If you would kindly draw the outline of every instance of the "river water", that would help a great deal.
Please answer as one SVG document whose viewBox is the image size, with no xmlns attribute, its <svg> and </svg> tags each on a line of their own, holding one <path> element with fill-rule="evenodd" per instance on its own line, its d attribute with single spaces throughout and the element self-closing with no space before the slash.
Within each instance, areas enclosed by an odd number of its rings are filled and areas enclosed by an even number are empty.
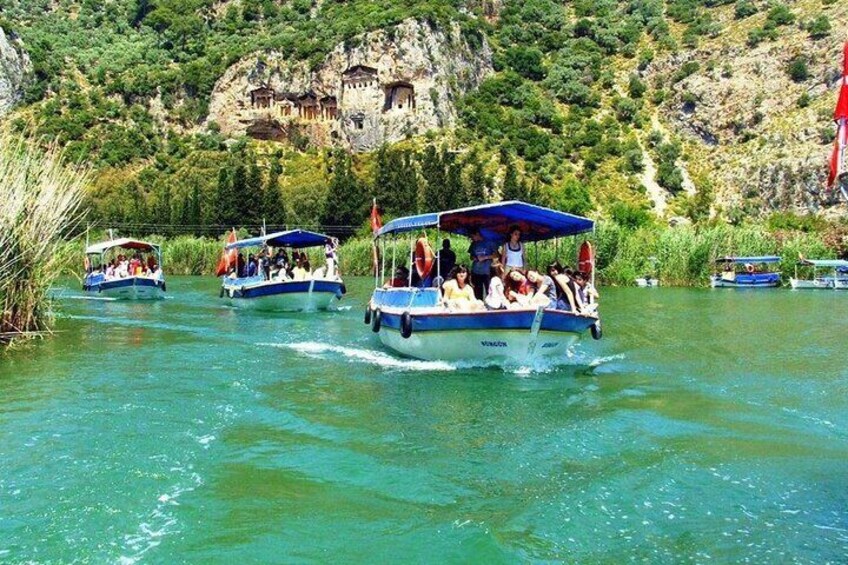
<svg viewBox="0 0 848 565">
<path fill-rule="evenodd" d="M 0 562 L 244 563 L 271 562 L 486 562 L 550 561 L 587 562 L 847 562 L 848 553 L 848 293 L 661 289 L 605 289 L 602 299 L 606 339 L 579 341 L 569 366 L 537 371 L 463 367 L 401 359 L 384 350 L 361 319 L 369 289 L 367 280 L 350 281 L 343 311 L 320 315 L 276 315 L 237 311 L 220 305 L 213 279 L 171 278 L 168 300 L 153 304 L 81 300 L 75 286 L 62 287 L 56 336 L 0 358 Z"/>
</svg>

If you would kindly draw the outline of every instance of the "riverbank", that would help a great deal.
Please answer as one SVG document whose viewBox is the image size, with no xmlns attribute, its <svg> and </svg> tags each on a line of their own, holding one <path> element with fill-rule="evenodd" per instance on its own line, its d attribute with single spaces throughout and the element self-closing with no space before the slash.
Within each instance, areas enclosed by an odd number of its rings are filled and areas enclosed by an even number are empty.
<svg viewBox="0 0 848 565">
<path fill-rule="evenodd" d="M 67 243 L 78 220 L 83 187 L 88 180 L 84 171 L 65 167 L 61 150 L 55 145 L 43 151 L 31 143 L 0 130 L 0 253 L 0 344 L 5 344 L 17 337 L 40 335 L 50 328 L 49 290 L 70 257 Z"/>
<path fill-rule="evenodd" d="M 816 231 L 770 228 L 766 225 L 734 226 L 725 224 L 671 227 L 652 225 L 632 229 L 607 221 L 600 221 L 594 234 L 587 237 L 595 246 L 597 254 L 598 278 L 601 285 L 629 286 L 634 284 L 634 279 L 649 273 L 659 276 L 664 286 L 705 287 L 715 259 L 727 254 L 744 255 L 774 254 L 783 257 L 782 269 L 787 280 L 800 254 L 809 258 L 835 258 L 844 251 L 845 239 L 838 227 L 832 227 Z M 217 239 L 191 236 L 163 237 L 154 235 L 146 238 L 162 245 L 164 266 L 167 274 L 212 276 L 224 243 L 224 237 Z M 350 276 L 367 275 L 371 273 L 372 250 L 370 237 L 355 237 L 346 241 L 339 250 L 342 272 Z M 578 245 L 584 240 L 579 238 L 528 245 L 527 253 L 531 263 L 542 267 L 557 259 L 565 265 L 575 265 Z M 69 244 L 69 261 L 64 265 L 69 273 L 79 273 L 82 265 L 82 244 Z M 393 250 L 398 263 L 409 254 L 409 241 L 398 240 Z M 451 243 L 461 262 L 468 244 L 466 238 L 454 237 Z M 311 250 L 313 267 L 322 264 L 322 250 Z M 392 248 L 390 243 L 386 249 L 387 264 L 391 264 Z M 440 246 L 435 233 L 430 236 L 434 247 Z"/>
</svg>

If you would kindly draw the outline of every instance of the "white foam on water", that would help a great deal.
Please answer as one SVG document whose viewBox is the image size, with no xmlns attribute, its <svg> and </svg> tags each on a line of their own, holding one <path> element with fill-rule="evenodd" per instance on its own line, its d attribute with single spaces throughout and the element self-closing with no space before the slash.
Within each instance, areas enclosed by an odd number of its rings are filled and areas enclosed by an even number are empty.
<svg viewBox="0 0 848 565">
<path fill-rule="evenodd" d="M 300 353 L 314 357 L 323 357 L 330 353 L 340 355 L 348 359 L 378 366 L 384 368 L 408 371 L 456 371 L 458 367 L 446 362 L 416 360 L 397 358 L 382 352 L 365 349 L 360 349 L 314 342 L 300 342 L 296 343 L 261 343 L 256 345 L 292 349 Z"/>
<path fill-rule="evenodd" d="M 117 561 L 123 565 L 132 565 L 139 562 L 147 552 L 160 545 L 163 537 L 169 534 L 177 532 L 178 520 L 169 512 L 168 507 L 180 505 L 176 500 L 184 493 L 192 491 L 203 484 L 202 478 L 196 473 L 191 473 L 190 478 L 193 484 L 189 485 L 176 485 L 167 492 L 157 496 L 157 503 L 154 508 L 149 514 L 146 521 L 140 523 L 136 533 L 124 535 L 124 546 L 132 553 L 128 555 L 120 555 Z"/>
<path fill-rule="evenodd" d="M 112 297 L 96 296 L 74 295 L 63 295 L 59 297 L 64 300 L 75 300 L 98 301 L 116 301 L 119 299 Z"/>
</svg>

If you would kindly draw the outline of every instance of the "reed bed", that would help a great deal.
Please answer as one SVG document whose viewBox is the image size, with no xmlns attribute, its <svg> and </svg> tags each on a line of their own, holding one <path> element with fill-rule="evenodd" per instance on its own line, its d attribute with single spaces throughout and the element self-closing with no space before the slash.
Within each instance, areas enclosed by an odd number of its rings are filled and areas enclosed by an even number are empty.
<svg viewBox="0 0 848 565">
<path fill-rule="evenodd" d="M 579 246 L 587 238 L 596 248 L 598 280 L 600 284 L 622 286 L 633 285 L 637 277 L 649 274 L 659 276 L 663 284 L 669 286 L 706 286 L 715 259 L 727 254 L 744 255 L 780 255 L 783 259 L 784 274 L 788 277 L 800 253 L 809 258 L 833 258 L 837 253 L 823 242 L 822 234 L 787 231 L 771 231 L 760 225 L 738 227 L 727 225 L 665 227 L 650 226 L 632 230 L 610 222 L 599 222 L 595 234 L 528 244 L 526 253 L 530 264 L 542 269 L 554 261 L 575 268 Z M 165 273 L 180 275 L 212 275 L 223 248 L 226 235 L 218 239 L 181 236 L 169 239 L 159 236 L 145 238 L 162 244 Z M 341 272 L 345 276 L 372 276 L 372 238 L 357 237 L 347 240 L 339 250 Z M 384 248 L 386 277 L 390 277 L 393 254 L 396 265 L 408 264 L 411 243 L 408 237 L 400 237 L 395 240 L 387 240 Z M 461 237 L 450 237 L 459 263 L 470 264 L 467 252 L 469 241 Z M 307 249 L 313 269 L 323 265 L 323 248 Z M 82 246 L 77 243 L 72 265 L 82 265 Z M 431 233 L 431 243 L 436 250 L 442 246 Z"/>
<path fill-rule="evenodd" d="M 81 219 L 81 203 L 84 187 L 88 180 L 87 170 L 65 166 L 61 150 L 54 144 L 43 150 L 25 140 L 0 129 L 0 301 L 2 308 L 0 319 L 0 340 L 6 342 L 17 336 L 36 335 L 50 328 L 49 289 L 68 260 L 66 241 L 72 239 Z"/>
</svg>

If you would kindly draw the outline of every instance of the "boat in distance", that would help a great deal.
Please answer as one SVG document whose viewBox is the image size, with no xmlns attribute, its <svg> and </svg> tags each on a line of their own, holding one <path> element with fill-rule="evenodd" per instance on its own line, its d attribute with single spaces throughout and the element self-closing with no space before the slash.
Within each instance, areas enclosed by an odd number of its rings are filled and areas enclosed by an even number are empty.
<svg viewBox="0 0 848 565">
<path fill-rule="evenodd" d="M 781 285 L 781 275 L 779 271 L 769 271 L 760 267 L 779 263 L 782 259 L 777 256 L 726 256 L 715 261 L 716 265 L 721 267 L 721 272 L 717 272 L 710 276 L 710 287 L 715 288 L 773 288 Z"/>
<path fill-rule="evenodd" d="M 83 282 L 83 291 L 96 294 L 105 298 L 132 300 L 153 300 L 165 298 L 166 286 L 161 266 L 162 262 L 161 248 L 157 244 L 129 238 L 119 238 L 88 246 L 85 250 L 86 273 Z M 122 253 L 107 262 L 107 256 L 116 250 L 135 251 L 133 259 L 127 259 Z M 146 261 L 143 254 L 147 255 Z"/>
<path fill-rule="evenodd" d="M 801 259 L 796 266 L 794 276 L 790 278 L 790 284 L 793 289 L 822 290 L 848 290 L 848 261 L 844 260 L 823 260 Z M 812 268 L 813 274 L 812 279 L 803 279 L 798 276 L 798 266 Z M 819 275 L 819 269 L 826 269 L 831 271 L 831 275 Z"/>
<path fill-rule="evenodd" d="M 439 283 L 442 273 L 437 273 L 434 286 L 416 287 L 410 283 L 400 287 L 384 287 L 379 282 L 385 279 L 385 252 L 382 258 L 382 274 L 377 272 L 375 289 L 366 310 L 365 320 L 378 335 L 382 344 L 402 355 L 419 359 L 455 362 L 466 361 L 489 364 L 527 364 L 541 359 L 564 361 L 569 357 L 571 345 L 589 330 L 596 339 L 601 338 L 600 321 L 597 313 L 575 312 L 540 306 L 472 311 L 453 311 L 445 303 Z M 377 231 L 374 241 L 385 243 L 386 238 L 431 228 L 451 234 L 468 236 L 475 232 L 488 241 L 505 242 L 512 228 L 519 226 L 522 241 L 533 242 L 578 235 L 593 231 L 594 222 L 589 219 L 517 201 L 512 201 L 394 219 Z M 416 245 L 410 245 L 410 256 L 401 258 L 414 264 Z"/>
<path fill-rule="evenodd" d="M 222 277 L 220 297 L 236 307 L 279 312 L 314 311 L 331 309 L 347 291 L 334 262 L 332 272 L 328 272 L 330 268 L 318 268 L 315 273 L 303 273 L 302 277 L 295 273 L 293 277 L 289 275 L 291 269 L 281 268 L 273 275 L 270 270 L 260 268 L 250 276 L 239 276 L 234 272 Z M 332 245 L 335 254 L 333 238 L 323 234 L 298 229 L 279 232 L 231 242 L 225 248 L 225 252 L 235 253 L 240 249 L 252 247 L 301 249 L 306 248 Z M 302 269 L 303 265 L 296 266 Z"/>
</svg>

